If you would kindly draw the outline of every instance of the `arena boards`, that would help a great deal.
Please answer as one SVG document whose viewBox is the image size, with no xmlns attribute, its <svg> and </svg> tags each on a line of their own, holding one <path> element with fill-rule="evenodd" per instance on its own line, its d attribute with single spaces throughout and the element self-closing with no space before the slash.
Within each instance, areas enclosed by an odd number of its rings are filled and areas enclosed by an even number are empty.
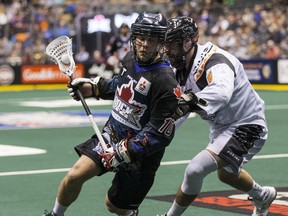
<svg viewBox="0 0 288 216">
<path fill-rule="evenodd" d="M 36 84 L 34 85 L 16 85 L 4 86 L 0 86 L 0 91 L 16 91 L 35 90 L 49 90 L 66 89 L 68 85 L 64 84 Z M 255 90 L 267 90 L 284 91 L 288 91 L 288 85 L 283 85 L 261 84 L 252 84 Z"/>
</svg>

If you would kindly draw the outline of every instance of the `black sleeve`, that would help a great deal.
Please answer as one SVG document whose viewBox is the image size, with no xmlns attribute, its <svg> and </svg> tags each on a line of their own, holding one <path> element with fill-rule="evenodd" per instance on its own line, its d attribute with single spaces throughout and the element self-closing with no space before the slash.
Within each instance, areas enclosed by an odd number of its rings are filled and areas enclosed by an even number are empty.
<svg viewBox="0 0 288 216">
<path fill-rule="evenodd" d="M 102 99 L 107 100 L 113 100 L 114 98 L 116 86 L 118 81 L 118 77 L 116 75 L 113 79 L 109 79 L 101 78 L 98 83 L 97 85 L 99 93 L 99 97 Z"/>
</svg>

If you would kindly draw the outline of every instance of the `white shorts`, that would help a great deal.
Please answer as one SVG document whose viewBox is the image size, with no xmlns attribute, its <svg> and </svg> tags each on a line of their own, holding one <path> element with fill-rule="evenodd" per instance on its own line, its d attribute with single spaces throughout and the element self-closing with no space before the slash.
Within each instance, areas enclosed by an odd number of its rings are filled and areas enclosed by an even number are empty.
<svg viewBox="0 0 288 216">
<path fill-rule="evenodd" d="M 207 147 L 207 149 L 208 149 L 216 154 L 221 158 L 228 162 L 229 164 L 228 166 L 224 167 L 225 170 L 232 173 L 238 173 L 245 163 L 249 162 L 253 157 L 256 154 L 260 151 L 264 144 L 268 136 L 268 131 L 264 128 L 263 127 L 263 131 L 260 135 L 260 139 L 255 140 L 253 147 L 252 147 L 247 151 L 243 151 L 243 149 L 239 143 L 233 142 L 232 144 L 232 148 L 228 147 L 231 146 L 231 139 L 233 140 L 232 136 L 235 130 L 236 129 L 231 127 L 223 131 L 217 138 L 210 140 L 210 142 Z"/>
</svg>

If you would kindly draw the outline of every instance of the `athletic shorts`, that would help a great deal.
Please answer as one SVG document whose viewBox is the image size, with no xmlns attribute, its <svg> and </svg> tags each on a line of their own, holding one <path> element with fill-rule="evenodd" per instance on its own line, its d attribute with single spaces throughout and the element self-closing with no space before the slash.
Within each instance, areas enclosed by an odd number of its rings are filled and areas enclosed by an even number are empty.
<svg viewBox="0 0 288 216">
<path fill-rule="evenodd" d="M 240 142 L 233 137 L 233 133 L 235 133 L 235 128 L 229 128 L 221 132 L 222 133 L 218 137 L 214 139 L 208 144 L 207 148 L 216 154 L 221 158 L 229 163 L 229 165 L 223 168 L 228 172 L 233 173 L 239 173 L 244 164 L 250 161 L 262 148 L 267 138 L 267 131 L 264 127 L 263 130 L 259 135 L 259 139 L 256 139 L 252 147 L 248 149 L 243 146 L 243 143 Z"/>
<path fill-rule="evenodd" d="M 99 155 L 99 149 L 100 147 L 98 139 L 96 136 L 93 136 L 93 137 L 84 142 L 85 143 L 80 144 L 74 148 L 77 153 L 79 156 L 84 155 L 88 156 L 90 158 L 101 168 L 101 172 L 97 175 L 100 176 L 107 172 L 106 168 L 103 165 L 101 161 L 101 159 Z M 103 137 L 106 143 L 107 140 Z"/>
<path fill-rule="evenodd" d="M 146 196 L 152 186 L 154 182 L 155 174 L 157 170 L 160 165 L 160 162 L 164 154 L 164 149 L 149 156 L 142 160 L 138 170 L 131 169 L 124 167 L 120 167 L 113 180 L 112 185 L 108 191 L 108 195 L 109 199 L 116 207 L 124 209 L 138 209 L 140 205 Z"/>
<path fill-rule="evenodd" d="M 108 191 L 108 197 L 112 204 L 119 208 L 124 209 L 138 209 L 138 208 L 146 196 L 152 186 L 154 182 L 155 174 L 160 165 L 165 149 L 163 149 L 145 158 L 140 161 L 127 165 L 124 164 L 117 167 L 120 169 L 116 172 L 114 177 L 112 181 L 112 185 Z M 100 160 L 99 154 L 97 152 L 98 144 L 98 140 L 96 137 L 92 137 L 92 138 L 81 144 L 75 147 L 75 149 L 79 156 L 83 154 L 87 156 L 92 159 L 95 163 L 101 167 L 102 172 L 100 172 L 98 176 L 100 176 L 107 172 Z"/>
</svg>

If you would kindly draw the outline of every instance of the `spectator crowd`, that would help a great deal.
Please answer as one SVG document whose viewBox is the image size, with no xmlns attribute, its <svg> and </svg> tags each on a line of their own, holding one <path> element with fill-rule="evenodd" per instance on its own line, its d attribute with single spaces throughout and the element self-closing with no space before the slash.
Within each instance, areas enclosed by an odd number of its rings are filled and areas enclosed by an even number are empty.
<svg viewBox="0 0 288 216">
<path fill-rule="evenodd" d="M 259 2 L 252 5 L 240 7 L 233 7 L 217 1 L 210 0 L 200 1 L 167 1 L 157 1 L 162 3 L 163 9 L 162 13 L 168 18 L 176 16 L 187 15 L 193 17 L 198 24 L 200 32 L 200 43 L 211 41 L 230 52 L 241 59 L 271 59 L 288 58 L 288 5 L 287 1 L 275 0 L 263 3 Z M 66 35 L 70 37 L 74 37 L 78 34 L 77 21 L 83 14 L 96 13 L 100 1 L 86 1 L 79 4 L 68 3 L 62 4 L 47 4 L 48 1 L 32 1 L 13 0 L 9 1 L 1 1 L 0 6 L 0 64 L 7 63 L 12 65 L 33 64 L 45 64 L 49 62 L 44 52 L 48 43 L 55 38 L 61 35 Z M 111 38 L 111 46 L 108 45 L 104 51 L 100 50 L 94 50 L 91 54 L 86 51 L 84 46 L 79 46 L 79 49 L 74 52 L 76 61 L 80 62 L 84 62 L 89 59 L 93 61 L 117 63 L 117 53 L 111 52 L 112 44 Z M 90 7 L 93 3 L 98 6 Z"/>
</svg>

